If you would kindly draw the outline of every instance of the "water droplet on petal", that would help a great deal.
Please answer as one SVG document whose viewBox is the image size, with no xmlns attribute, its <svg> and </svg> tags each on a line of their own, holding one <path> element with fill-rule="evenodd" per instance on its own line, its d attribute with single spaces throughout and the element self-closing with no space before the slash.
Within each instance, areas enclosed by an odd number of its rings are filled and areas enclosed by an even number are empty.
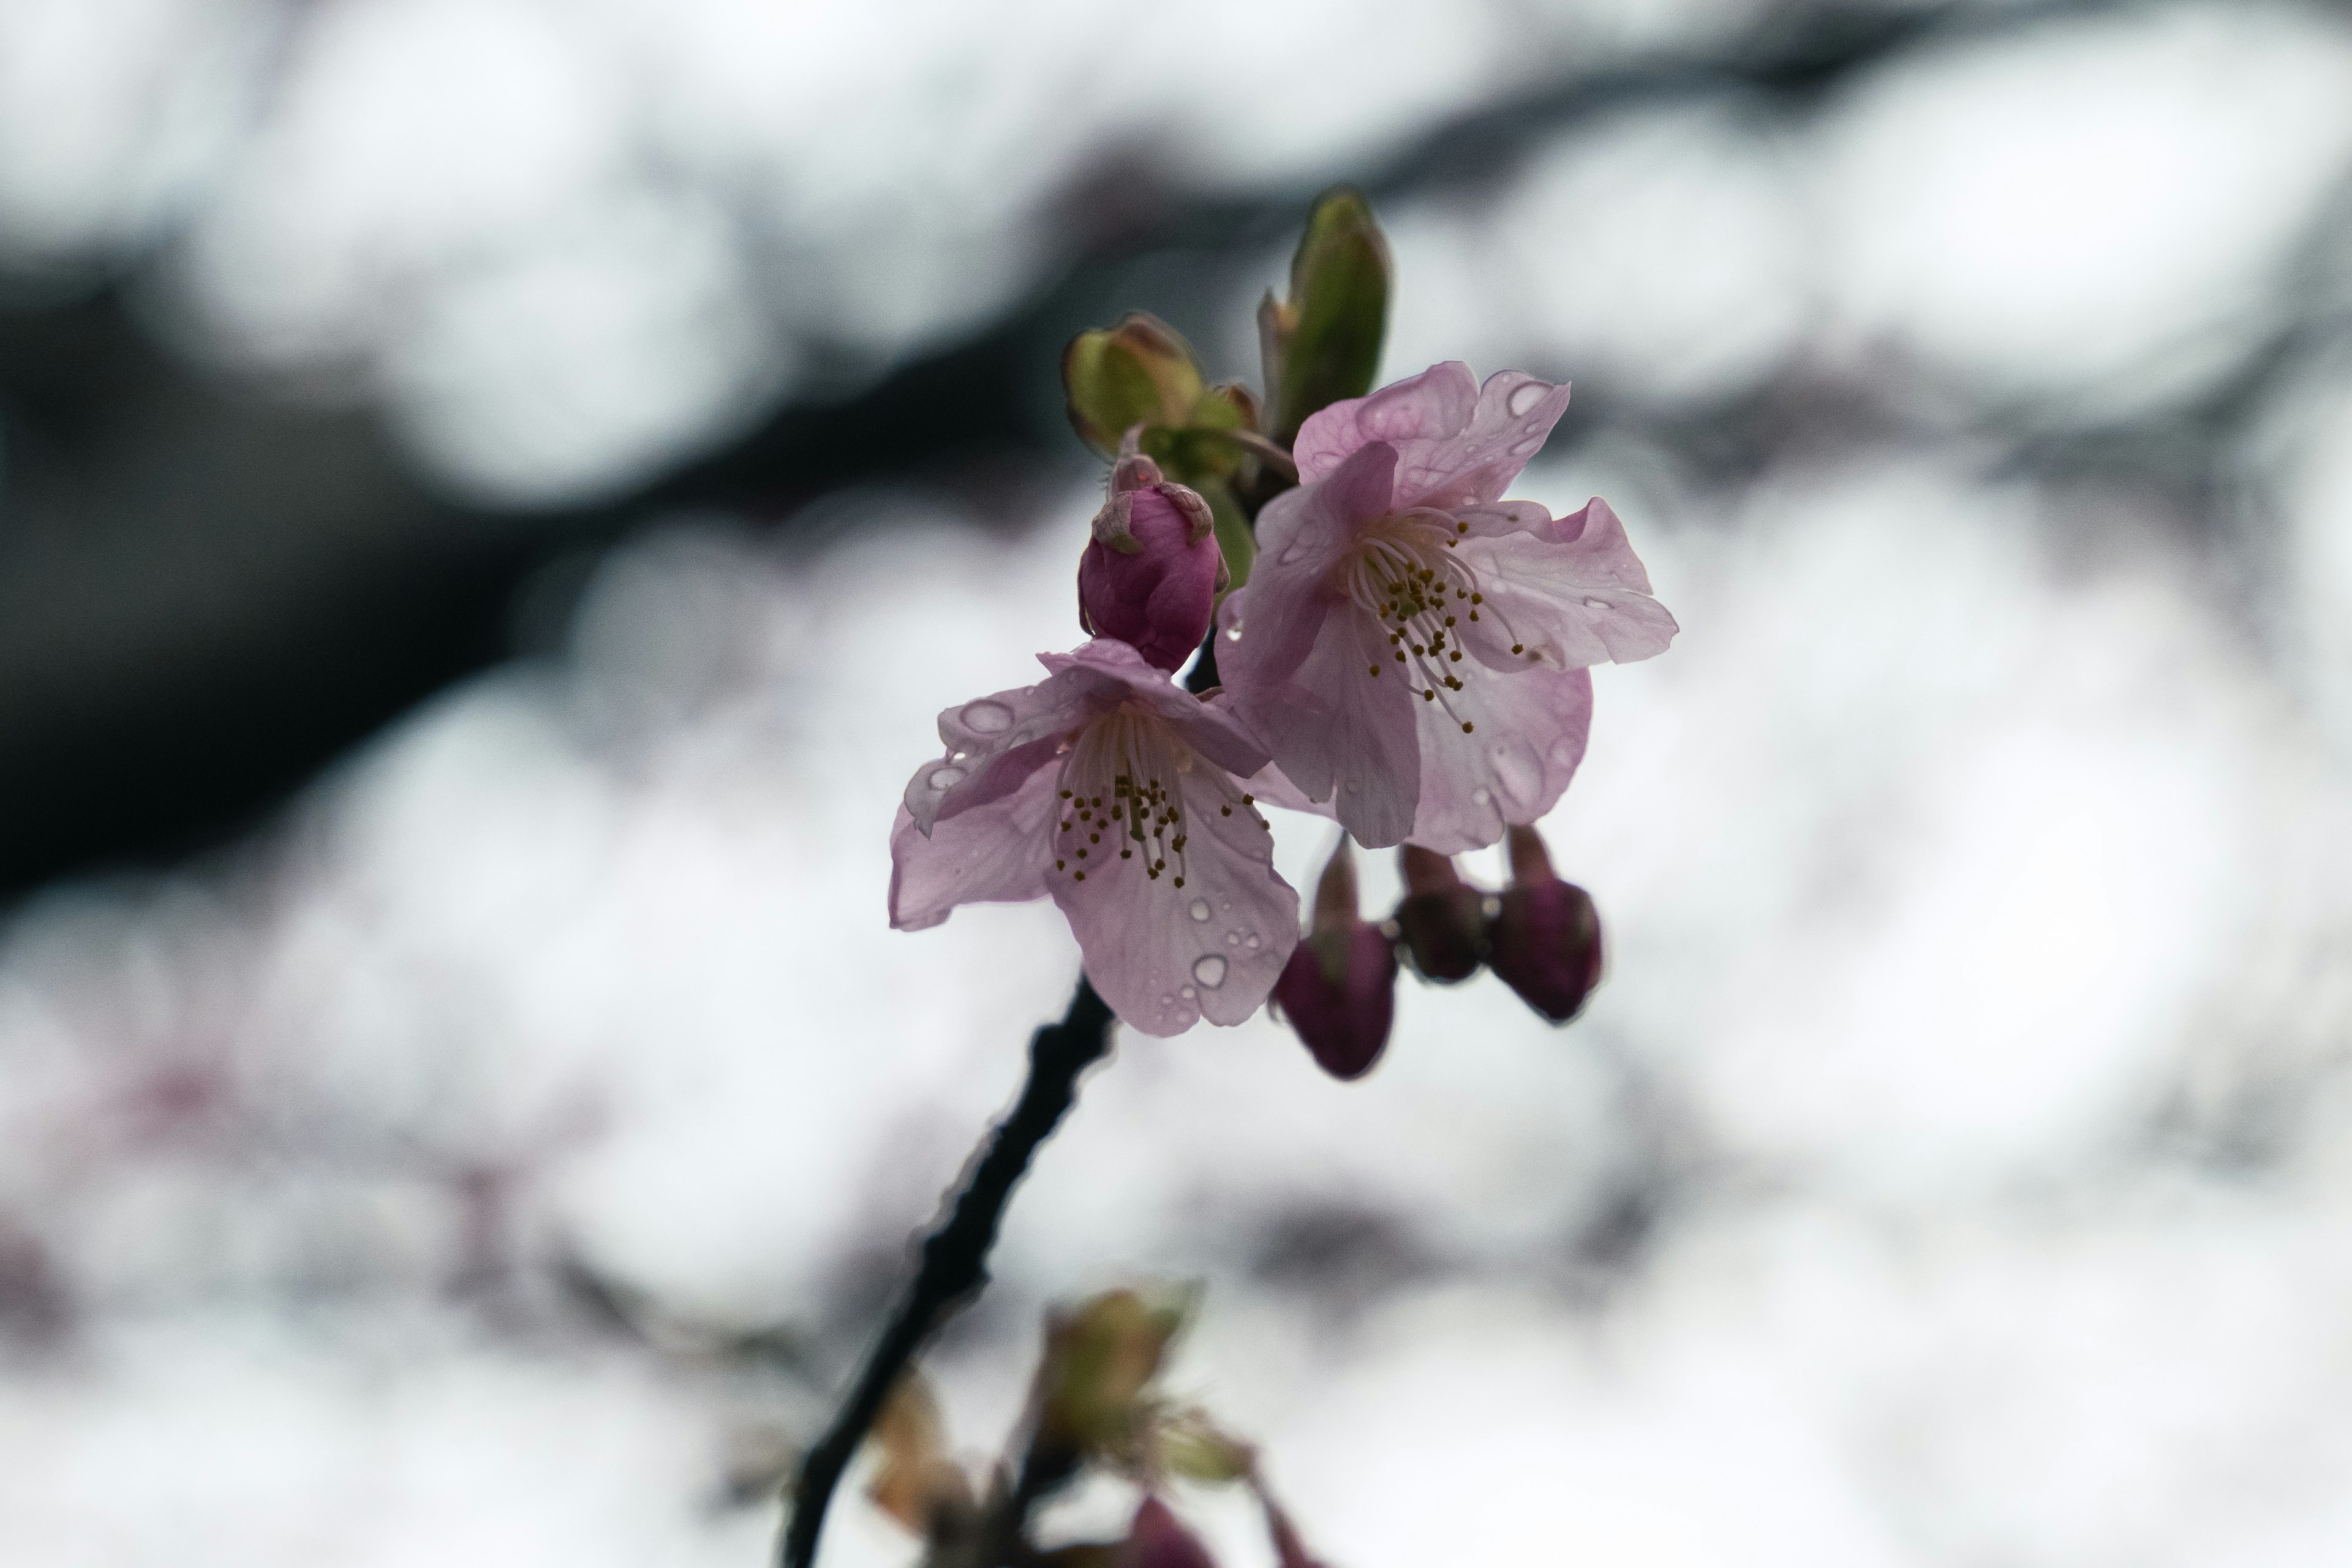
<svg viewBox="0 0 2352 1568">
<path fill-rule="evenodd" d="M 983 699 L 968 703 L 961 710 L 961 719 L 966 727 L 978 733 L 988 734 L 999 733 L 1010 728 L 1013 720 L 1013 710 L 1003 703 Z"/>
<path fill-rule="evenodd" d="M 934 791 L 944 792 L 962 781 L 965 775 L 964 769 L 950 765 L 944 765 L 933 770 L 926 781 L 928 787 Z"/>
<path fill-rule="evenodd" d="M 1541 383 L 1530 381 L 1517 387 L 1509 395 L 1507 404 L 1507 412 L 1515 417 L 1526 415 L 1540 402 L 1549 389 Z"/>
<path fill-rule="evenodd" d="M 1164 1006 L 1172 1005 L 1174 998 L 1172 994 L 1163 994 L 1160 1000 L 1160 1005 Z"/>
<path fill-rule="evenodd" d="M 1544 443 L 1543 437 L 1535 437 L 1524 439 L 1510 448 L 1511 456 L 1523 458 L 1531 457 L 1540 450 Z"/>
<path fill-rule="evenodd" d="M 1226 935 L 1225 940 L 1228 946 L 1239 946 L 1241 940 L 1241 934 L 1237 931 L 1229 931 Z"/>
<path fill-rule="evenodd" d="M 1482 806 L 1490 804 L 1492 799 L 1491 792 L 1482 785 L 1472 791 L 1471 798 L 1474 803 Z"/>
<path fill-rule="evenodd" d="M 1196 995 L 1194 988 L 1190 984 L 1180 987 L 1179 994 L 1189 1000 Z"/>
<path fill-rule="evenodd" d="M 1203 988 L 1214 989 L 1222 985 L 1226 976 L 1229 965 L 1226 959 L 1221 955 L 1209 954 L 1196 960 L 1192 970 L 1194 978 Z"/>
<path fill-rule="evenodd" d="M 1226 628 L 1224 635 L 1225 639 L 1229 641 L 1237 641 L 1241 639 L 1243 633 L 1243 626 L 1239 621 L 1235 621 L 1233 625 Z"/>
<path fill-rule="evenodd" d="M 1210 917 L 1212 912 L 1209 903 L 1203 899 L 1194 899 L 1189 907 L 1190 917 L 1197 921 L 1206 921 Z"/>
<path fill-rule="evenodd" d="M 1583 606 L 1589 610 L 1599 611 L 1608 610 L 1611 606 L 1607 601 L 1593 597 L 1588 597 L 1583 600 Z"/>
<path fill-rule="evenodd" d="M 1263 944 L 1261 937 L 1254 932 L 1247 935 L 1244 944 L 1249 951 L 1255 951 L 1261 948 Z"/>
</svg>

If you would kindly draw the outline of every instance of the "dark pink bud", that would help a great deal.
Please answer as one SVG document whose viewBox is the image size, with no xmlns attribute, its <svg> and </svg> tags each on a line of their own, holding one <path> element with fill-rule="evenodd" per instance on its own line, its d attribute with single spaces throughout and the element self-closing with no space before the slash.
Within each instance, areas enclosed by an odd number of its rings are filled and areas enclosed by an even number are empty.
<svg viewBox="0 0 2352 1568">
<path fill-rule="evenodd" d="M 1444 984 L 1457 983 L 1475 973 L 1481 965 L 1485 941 L 1484 893 L 1463 883 L 1450 858 L 1408 844 L 1401 849 L 1402 870 L 1407 891 L 1394 913 L 1402 942 L 1417 973 L 1428 980 Z"/>
<path fill-rule="evenodd" d="M 1156 1497 L 1146 1497 L 1139 1507 L 1117 1560 L 1119 1568 L 1216 1568 L 1213 1561 L 1200 1540 Z"/>
<path fill-rule="evenodd" d="M 1392 1023 L 1396 959 L 1392 941 L 1377 926 L 1360 920 L 1352 851 L 1344 837 L 1318 882 L 1311 930 L 1295 949 L 1273 991 L 1274 1003 L 1325 1070 L 1344 1081 L 1368 1073 L 1384 1049 Z"/>
<path fill-rule="evenodd" d="M 1488 963 L 1533 1009 L 1555 1025 L 1567 1022 L 1577 1014 L 1602 975 L 1602 936 L 1595 905 L 1584 889 L 1557 879 L 1540 838 L 1531 826 L 1514 826 L 1508 835 L 1513 883 L 1500 897 L 1500 910 L 1488 926 Z"/>
<path fill-rule="evenodd" d="M 1082 556 L 1077 577 L 1081 626 L 1090 634 L 1126 641 L 1152 664 L 1172 672 L 1192 655 L 1206 635 L 1225 571 L 1206 500 L 1187 487 L 1165 481 L 1150 458 L 1132 454 L 1121 458 L 1113 473 L 1110 496 L 1094 521 L 1093 539 Z"/>
</svg>

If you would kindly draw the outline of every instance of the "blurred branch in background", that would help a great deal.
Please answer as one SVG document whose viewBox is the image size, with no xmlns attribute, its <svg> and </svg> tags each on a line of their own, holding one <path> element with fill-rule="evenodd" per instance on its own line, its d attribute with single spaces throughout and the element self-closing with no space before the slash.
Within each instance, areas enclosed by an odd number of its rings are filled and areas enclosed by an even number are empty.
<svg viewBox="0 0 2352 1568">
<path fill-rule="evenodd" d="M 488 506 L 458 499 L 392 445 L 374 410 L 288 402 L 272 381 L 200 367 L 154 342 L 159 303 L 150 273 L 175 236 L 169 225 L 102 258 L 77 293 L 68 270 L 46 281 L 66 302 L 0 308 L 0 816 L 37 826 L 0 842 L 0 893 L 79 868 L 166 860 L 247 827 L 332 756 L 450 680 L 544 639 L 591 552 L 659 515 L 718 511 L 781 521 L 820 493 L 878 478 L 929 477 L 990 505 L 999 465 L 1013 455 L 1034 463 L 1062 445 L 1052 410 L 1030 384 L 1071 332 L 1098 318 L 1139 260 L 1185 255 L 1197 279 L 1158 268 L 1155 309 L 1186 329 L 1206 315 L 1233 258 L 1277 245 L 1312 183 L 1204 192 L 1140 143 L 1073 173 L 1040 204 L 1037 279 L 993 320 L 895 369 L 850 368 L 847 395 L 789 403 L 709 456 L 630 473 L 586 507 Z M 1383 201 L 1501 181 L 1541 142 L 1586 119 L 1639 104 L 1739 92 L 1796 112 L 1847 77 L 1907 51 L 1995 26 L 1973 6 L 1780 5 L 1690 58 L 1564 75 L 1414 130 L 1357 182 Z M 1787 385 L 1668 421 L 1661 434 L 1705 451 L 1793 416 Z M 1998 24 L 2101 6 L 2007 6 Z M 1569 416 L 1572 426 L 1612 416 L 1589 392 Z"/>
</svg>

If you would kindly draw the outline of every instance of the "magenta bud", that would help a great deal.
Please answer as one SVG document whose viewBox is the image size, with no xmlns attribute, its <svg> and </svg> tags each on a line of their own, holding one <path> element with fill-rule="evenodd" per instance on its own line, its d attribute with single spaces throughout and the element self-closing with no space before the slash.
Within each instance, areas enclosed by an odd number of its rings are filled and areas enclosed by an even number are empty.
<svg viewBox="0 0 2352 1568">
<path fill-rule="evenodd" d="M 1401 850 L 1401 866 L 1407 890 L 1394 915 L 1407 953 L 1416 972 L 1424 979 L 1443 984 L 1457 983 L 1475 974 L 1481 966 L 1485 943 L 1484 893 L 1463 883 L 1450 858 L 1407 844 Z"/>
<path fill-rule="evenodd" d="M 1554 1024 L 1564 1024 L 1576 1015 L 1601 977 L 1603 952 L 1601 931 L 1595 906 L 1584 889 L 1556 878 L 1539 837 L 1531 826 L 1514 826 L 1508 837 L 1514 882 L 1500 895 L 1500 909 L 1487 928 L 1489 966 L 1537 1012 Z"/>
<path fill-rule="evenodd" d="M 1200 647 L 1207 633 L 1225 569 L 1213 530 L 1213 515 L 1203 498 L 1183 486 L 1164 481 L 1150 458 L 1133 455 L 1121 458 L 1113 476 L 1110 497 L 1094 521 L 1094 537 L 1082 555 L 1077 576 L 1081 627 L 1090 634 L 1128 642 L 1155 666 L 1174 672 Z"/>
<path fill-rule="evenodd" d="M 1213 1561 L 1201 1542 L 1158 1497 L 1146 1497 L 1137 1510 L 1128 1536 L 1117 1556 L 1118 1568 L 1216 1568 Z"/>
<path fill-rule="evenodd" d="M 1273 991 L 1273 1001 L 1323 1069 L 1343 1081 L 1360 1078 L 1373 1067 L 1384 1049 L 1392 1024 L 1397 963 L 1392 940 L 1377 926 L 1360 919 L 1353 855 L 1344 837 L 1318 882 L 1311 931 L 1295 949 Z"/>
</svg>

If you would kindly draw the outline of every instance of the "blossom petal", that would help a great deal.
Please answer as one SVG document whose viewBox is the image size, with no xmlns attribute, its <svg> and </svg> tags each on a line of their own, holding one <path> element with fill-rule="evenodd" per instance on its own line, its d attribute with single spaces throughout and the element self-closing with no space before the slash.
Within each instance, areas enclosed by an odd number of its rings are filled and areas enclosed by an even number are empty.
<svg viewBox="0 0 2352 1568">
<path fill-rule="evenodd" d="M 1276 497 L 1261 510 L 1255 527 L 1257 555 L 1249 584 L 1227 600 L 1250 593 L 1266 575 L 1321 578 L 1358 542 L 1363 525 L 1391 509 L 1397 452 L 1393 445 L 1375 441 L 1360 447 L 1318 482 L 1303 483 Z"/>
<path fill-rule="evenodd" d="M 1068 918 L 1093 984 L 1122 1021 L 1156 1037 L 1181 1034 L 1204 1016 L 1217 1025 L 1239 1024 L 1255 1013 L 1273 987 L 1297 940 L 1298 896 L 1272 868 L 1272 834 L 1228 774 L 1202 765 L 1179 773 L 1179 805 L 1187 830 L 1180 888 L 1176 857 L 1156 879 L 1148 877 L 1144 858 L 1105 859 L 1084 879 L 1051 877 L 1049 891 Z"/>
<path fill-rule="evenodd" d="M 1590 671 L 1530 665 L 1511 672 L 1474 675 L 1460 691 L 1447 694 L 1447 705 L 1425 704 L 1421 728 L 1422 785 L 1410 842 L 1444 854 L 1462 853 L 1498 841 L 1507 826 L 1536 822 L 1552 808 L 1570 784 L 1584 754 L 1593 704 Z M 1469 734 L 1460 730 L 1465 720 L 1475 726 Z"/>
<path fill-rule="evenodd" d="M 1395 664 L 1385 627 L 1352 603 L 1342 603 L 1322 614 L 1312 645 L 1286 667 L 1253 669 L 1231 687 L 1237 708 L 1292 783 L 1310 800 L 1332 802 L 1331 811 L 1362 845 L 1377 848 L 1400 842 L 1412 826 L 1421 772 L 1415 746 L 1415 702 L 1404 666 Z M 1252 617 L 1265 618 L 1268 607 L 1263 601 Z M 1251 642 L 1246 633 L 1235 649 Z"/>
<path fill-rule="evenodd" d="M 1051 825 L 1055 816 L 1055 771 L 1039 767 L 1013 791 L 939 821 L 927 837 L 904 806 L 898 813 L 891 837 L 893 868 L 888 894 L 889 921 L 896 930 L 922 930 L 942 922 L 953 908 L 963 903 L 1023 901 L 1044 895 Z"/>
<path fill-rule="evenodd" d="M 1469 368 L 1462 362 L 1442 362 L 1419 374 L 1384 386 L 1363 397 L 1336 402 L 1307 418 L 1295 439 L 1293 448 L 1302 485 L 1325 477 L 1367 443 L 1378 441 L 1396 443 L 1438 439 L 1457 435 L 1470 423 L 1479 399 L 1479 388 Z"/>
<path fill-rule="evenodd" d="M 1269 754 L 1255 734 L 1234 710 L 1230 696 L 1223 691 L 1206 700 L 1178 686 L 1161 670 L 1144 663 L 1143 673 L 1130 676 L 1127 700 L 1160 716 L 1196 752 L 1239 778 L 1251 775 L 1267 764 Z"/>
<path fill-rule="evenodd" d="M 1036 685 L 996 692 L 941 711 L 937 726 L 947 754 L 917 769 L 904 795 L 904 805 L 920 832 L 929 833 L 938 821 L 1012 794 L 1055 753 L 1060 738 L 1115 698 L 1100 678 L 1052 676 Z"/>
<path fill-rule="evenodd" d="M 1546 383 L 1523 372 L 1505 371 L 1489 377 L 1478 392 L 1475 409 L 1464 424 L 1440 436 L 1399 444 L 1400 455 L 1394 502 L 1400 507 L 1423 505 L 1451 509 L 1496 501 L 1540 448 L 1570 403 L 1570 386 Z"/>
<path fill-rule="evenodd" d="M 1334 817 L 1330 800 L 1317 801 L 1310 798 L 1284 774 L 1277 764 L 1270 763 L 1243 780 L 1243 787 L 1255 804 L 1298 811 L 1329 819 Z"/>
<path fill-rule="evenodd" d="M 1334 404 L 1306 421 L 1293 447 L 1303 482 L 1328 473 L 1370 441 L 1387 441 L 1399 450 L 1392 504 L 1399 509 L 1421 505 L 1452 509 L 1497 500 L 1543 444 L 1568 405 L 1570 389 L 1513 370 L 1498 373 L 1478 386 L 1460 362 L 1447 362 L 1359 399 Z"/>
<path fill-rule="evenodd" d="M 1665 650 L 1679 627 L 1672 616 L 1652 595 L 1648 577 L 1624 534 L 1622 523 L 1605 501 L 1595 498 L 1583 510 L 1552 523 L 1548 532 L 1514 531 L 1467 535 L 1459 547 L 1460 559 L 1476 576 L 1489 605 L 1478 623 L 1462 627 L 1464 646 L 1491 668 L 1517 668 L 1532 650 L 1547 664 L 1570 668 L 1647 658 Z"/>
</svg>

